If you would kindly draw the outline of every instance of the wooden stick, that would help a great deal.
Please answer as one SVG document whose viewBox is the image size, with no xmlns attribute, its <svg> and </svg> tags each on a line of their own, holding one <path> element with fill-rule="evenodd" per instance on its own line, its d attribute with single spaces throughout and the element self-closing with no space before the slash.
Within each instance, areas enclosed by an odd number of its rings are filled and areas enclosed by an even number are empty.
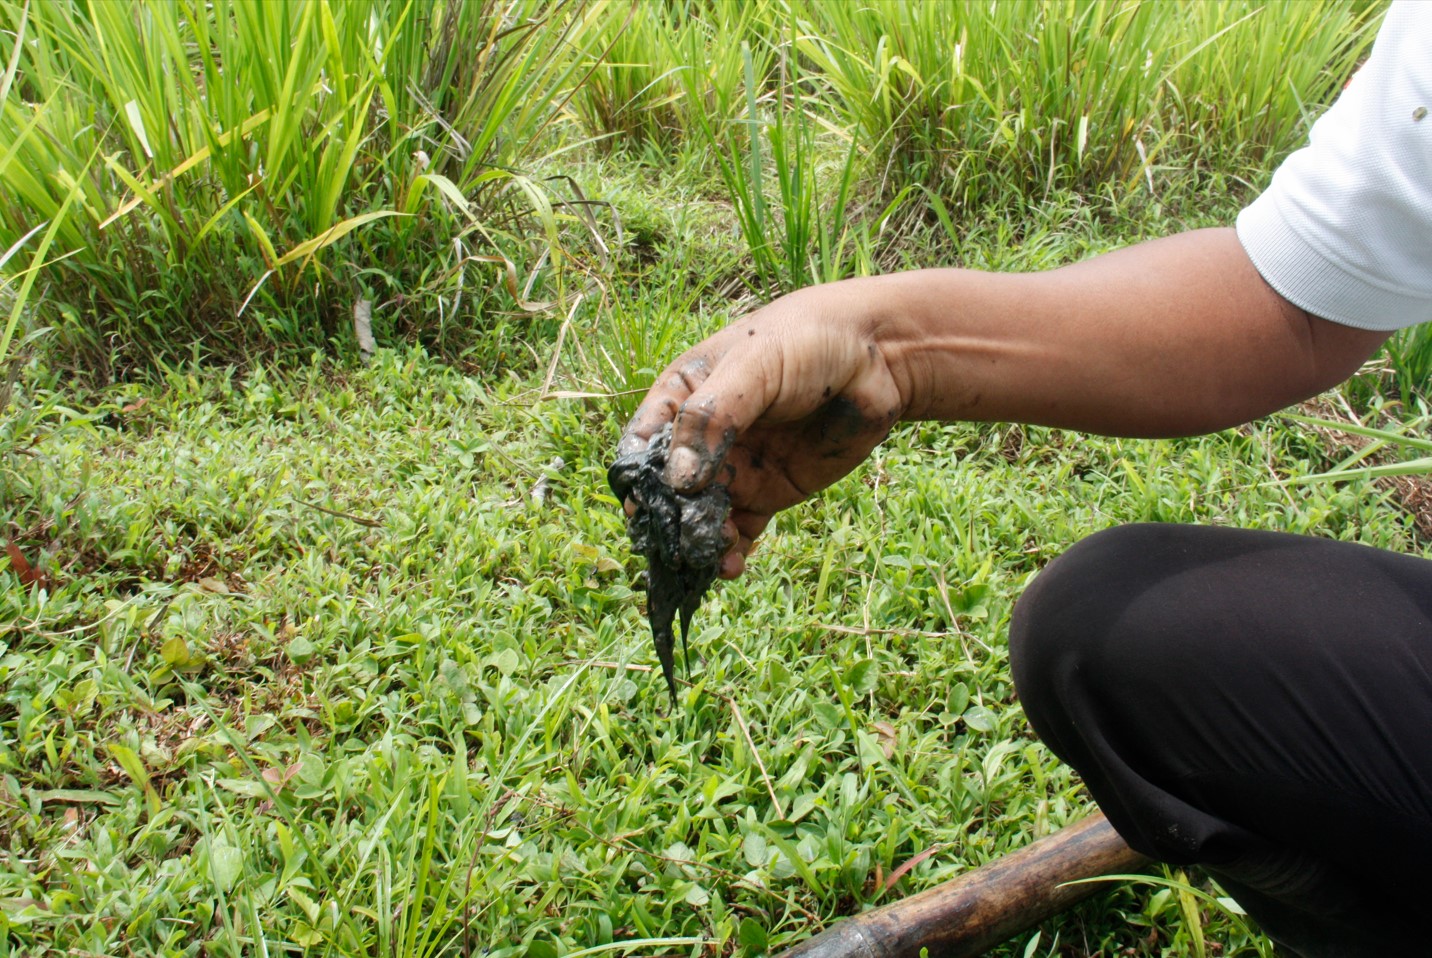
<svg viewBox="0 0 1432 958">
<path fill-rule="evenodd" d="M 915 958 L 926 948 L 930 958 L 972 958 L 1100 890 L 1098 882 L 1073 885 L 1063 883 L 1137 869 L 1149 859 L 1128 847 L 1099 812 L 1020 850 L 924 892 L 839 922 L 783 954 L 780 958 Z"/>
</svg>

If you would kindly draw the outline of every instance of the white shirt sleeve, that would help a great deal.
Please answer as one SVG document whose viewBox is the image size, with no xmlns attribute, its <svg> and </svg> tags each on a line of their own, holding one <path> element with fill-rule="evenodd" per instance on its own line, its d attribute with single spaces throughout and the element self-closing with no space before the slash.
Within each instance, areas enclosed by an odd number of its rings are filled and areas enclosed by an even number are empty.
<svg viewBox="0 0 1432 958">
<path fill-rule="evenodd" d="M 1236 227 L 1241 244 L 1264 279 L 1286 299 L 1314 315 L 1363 329 L 1392 330 L 1432 320 L 1432 3 L 1397 1 L 1389 10 L 1367 61 L 1332 107 L 1312 126 L 1309 145 L 1290 156 L 1277 170 L 1268 189 L 1239 214 Z"/>
</svg>

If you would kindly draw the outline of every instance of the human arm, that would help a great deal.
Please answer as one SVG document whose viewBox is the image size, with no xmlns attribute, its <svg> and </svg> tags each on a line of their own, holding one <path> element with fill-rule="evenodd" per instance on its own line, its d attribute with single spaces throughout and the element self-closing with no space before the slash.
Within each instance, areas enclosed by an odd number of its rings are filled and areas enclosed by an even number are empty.
<svg viewBox="0 0 1432 958">
<path fill-rule="evenodd" d="M 737 545 L 721 573 L 739 575 L 743 556 L 776 511 L 801 501 L 855 468 L 901 419 L 1012 421 L 1128 436 L 1174 436 L 1206 432 L 1245 422 L 1328 388 L 1351 374 L 1389 334 L 1326 322 L 1290 304 L 1263 282 L 1230 228 L 1173 235 L 1045 273 L 996 274 L 962 270 L 925 270 L 810 287 L 777 300 L 685 352 L 658 379 L 629 426 L 623 447 L 643 443 L 666 422 L 675 420 L 668 479 L 678 490 L 692 490 L 718 478 L 730 487 Z"/>
<path fill-rule="evenodd" d="M 893 276 L 892 309 L 874 332 L 906 399 L 901 418 L 1024 422 L 1120 436 L 1162 437 L 1200 434 L 1243 423 L 1324 390 L 1348 377 L 1387 336 L 1315 319 L 1274 292 L 1253 267 L 1231 228 L 1190 232 L 1147 242 L 1043 274 L 993 274 L 943 270 Z"/>
</svg>

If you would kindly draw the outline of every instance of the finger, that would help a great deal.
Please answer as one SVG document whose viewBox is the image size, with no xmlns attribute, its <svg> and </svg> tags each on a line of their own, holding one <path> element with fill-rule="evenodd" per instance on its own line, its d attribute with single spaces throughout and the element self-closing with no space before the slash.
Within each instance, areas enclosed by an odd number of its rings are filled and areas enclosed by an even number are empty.
<svg viewBox="0 0 1432 958">
<path fill-rule="evenodd" d="M 733 548 L 723 557 L 718 568 L 718 576 L 727 579 L 733 579 L 744 573 L 747 563 L 747 559 L 753 554 L 757 547 L 756 541 L 743 535 L 739 537 Z"/>
<path fill-rule="evenodd" d="M 768 514 L 760 514 L 742 510 L 733 510 L 730 515 L 729 520 L 735 525 L 740 537 L 752 543 L 762 534 L 773 517 Z"/>
<path fill-rule="evenodd" d="M 736 509 L 732 511 L 724 526 L 733 526 L 737 534 L 733 541 L 733 545 L 722 559 L 718 569 L 718 576 L 725 579 L 735 579 L 745 572 L 746 560 L 756 549 L 759 537 L 767 527 L 773 516 Z"/>
<path fill-rule="evenodd" d="M 741 538 L 741 534 L 737 526 L 729 517 L 723 522 L 721 532 L 721 537 L 723 545 L 728 551 L 737 547 Z"/>
<path fill-rule="evenodd" d="M 771 406 L 779 390 L 779 355 L 776 351 L 748 349 L 743 348 L 729 350 L 716 367 L 712 368 L 679 406 L 674 419 L 671 445 L 666 468 L 666 481 L 679 491 L 692 492 L 699 490 L 712 481 L 735 440 Z"/>
<path fill-rule="evenodd" d="M 615 455 L 619 459 L 643 452 L 649 444 L 649 436 L 641 435 L 633 431 L 636 425 L 635 419 L 628 424 L 619 441 Z"/>
<path fill-rule="evenodd" d="M 719 578 L 727 580 L 736 579 L 745 572 L 745 557 L 739 549 L 735 549 L 725 555 L 722 559 L 717 574 Z"/>
<path fill-rule="evenodd" d="M 667 424 L 674 420 L 681 405 L 706 378 L 711 364 L 710 349 L 703 343 L 681 355 L 667 367 L 655 381 L 625 429 L 618 450 L 618 455 L 644 450 L 651 438 Z"/>
</svg>

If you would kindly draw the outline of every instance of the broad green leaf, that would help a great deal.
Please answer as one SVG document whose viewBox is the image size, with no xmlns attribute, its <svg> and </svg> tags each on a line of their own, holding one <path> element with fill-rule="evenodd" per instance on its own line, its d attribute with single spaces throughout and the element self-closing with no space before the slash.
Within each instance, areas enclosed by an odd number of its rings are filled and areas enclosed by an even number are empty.
<svg viewBox="0 0 1432 958">
<path fill-rule="evenodd" d="M 168 665 L 175 669 L 182 669 L 191 665 L 193 661 L 187 641 L 181 636 L 174 636 L 164 642 L 161 648 L 161 656 Z"/>
<path fill-rule="evenodd" d="M 520 666 L 520 657 L 515 650 L 507 648 L 493 655 L 491 661 L 500 674 L 507 676 L 514 674 Z"/>
<path fill-rule="evenodd" d="M 302 665 L 312 660 L 317 651 L 313 642 L 304 636 L 300 635 L 290 640 L 285 647 L 285 653 L 292 662 L 297 665 Z"/>
<path fill-rule="evenodd" d="M 872 692 L 879 686 L 879 671 L 877 663 L 872 659 L 863 659 L 850 668 L 846 674 L 846 682 L 856 695 L 866 695 Z"/>
<path fill-rule="evenodd" d="M 148 771 L 139 755 L 128 747 L 114 742 L 106 746 L 111 755 L 134 784 L 141 789 L 146 799 L 147 808 L 151 817 L 159 814 L 163 806 L 157 791 L 153 788 Z"/>
<path fill-rule="evenodd" d="M 764 867 L 767 863 L 769 858 L 767 842 L 761 834 L 755 831 L 751 831 L 744 836 L 742 845 L 744 858 L 752 868 Z"/>
<path fill-rule="evenodd" d="M 224 892 L 231 890 L 243 873 L 244 857 L 242 850 L 226 843 L 221 842 L 210 845 L 209 854 L 211 880 Z"/>
<path fill-rule="evenodd" d="M 976 705 L 965 710 L 962 716 L 963 721 L 967 728 L 973 731 L 985 733 L 993 731 L 997 724 L 997 717 L 994 712 L 984 706 Z"/>
<path fill-rule="evenodd" d="M 964 682 L 957 682 L 949 688 L 947 704 L 948 711 L 958 714 L 963 713 L 970 700 L 970 689 Z"/>
<path fill-rule="evenodd" d="M 763 954 L 768 950 L 769 940 L 764 926 L 754 918 L 748 917 L 741 921 L 738 932 L 738 941 L 741 947 L 750 955 Z"/>
<path fill-rule="evenodd" d="M 116 743 L 112 743 L 107 746 L 110 754 L 133 783 L 143 788 L 147 788 L 150 780 L 148 772 L 138 754 L 133 749 Z"/>
<path fill-rule="evenodd" d="M 794 823 L 802 820 L 814 810 L 818 803 L 818 794 L 807 792 L 798 796 L 791 805 L 785 821 Z"/>
</svg>

